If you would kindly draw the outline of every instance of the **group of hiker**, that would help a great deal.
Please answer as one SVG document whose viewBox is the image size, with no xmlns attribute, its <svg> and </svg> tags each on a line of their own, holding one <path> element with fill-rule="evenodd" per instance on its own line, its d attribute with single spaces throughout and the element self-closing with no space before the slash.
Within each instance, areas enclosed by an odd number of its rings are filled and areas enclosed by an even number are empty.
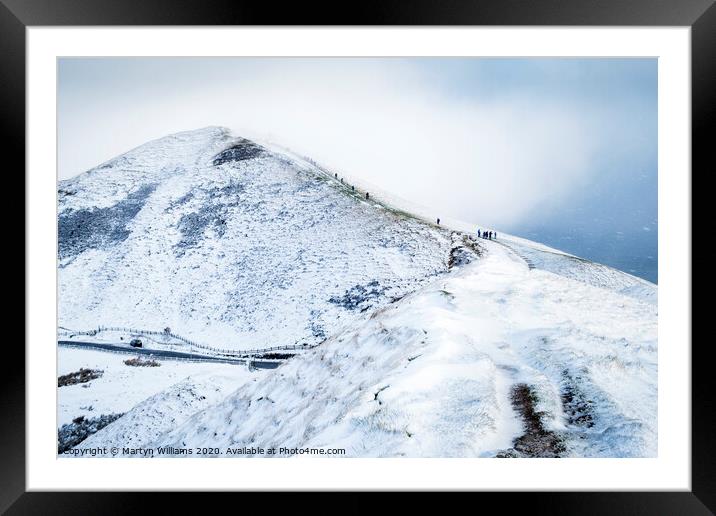
<svg viewBox="0 0 716 516">
<path fill-rule="evenodd" d="M 344 180 L 341 176 L 341 178 L 339 178 L 337 173 L 334 173 L 334 178 L 340 180 L 341 184 L 344 184 Z M 367 191 L 365 194 L 365 198 L 368 199 L 370 198 L 369 194 Z M 355 191 L 355 186 L 353 185 L 351 185 L 351 190 L 354 191 Z"/>
<path fill-rule="evenodd" d="M 477 233 L 478 238 L 482 238 L 492 240 L 497 238 L 497 232 L 491 231 L 483 231 L 478 228 Z M 344 182 L 343 178 L 339 178 L 337 173 L 335 173 L 334 176 L 337 180 L 338 178 L 342 184 Z M 366 192 L 365 195 L 366 200 L 370 199 L 370 196 L 368 192 Z M 440 225 L 441 219 L 437 217 L 436 221 L 437 225 Z M 355 186 L 351 185 L 352 191 L 355 191 Z"/>
<path fill-rule="evenodd" d="M 493 231 L 482 231 L 482 230 L 478 228 L 477 230 L 477 234 L 478 238 L 482 238 L 491 240 L 496 239 L 497 239 L 497 232 Z M 437 225 L 440 225 L 440 218 L 436 218 Z"/>
<path fill-rule="evenodd" d="M 482 231 L 478 228 L 477 233 L 478 238 L 483 238 L 492 240 L 493 239 L 497 239 L 497 232 L 489 231 Z"/>
</svg>

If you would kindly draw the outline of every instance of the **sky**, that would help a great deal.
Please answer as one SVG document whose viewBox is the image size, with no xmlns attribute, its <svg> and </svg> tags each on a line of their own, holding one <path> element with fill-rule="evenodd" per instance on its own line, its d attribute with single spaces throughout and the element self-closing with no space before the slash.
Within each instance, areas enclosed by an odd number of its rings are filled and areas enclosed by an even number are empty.
<svg viewBox="0 0 716 516">
<path fill-rule="evenodd" d="M 58 65 L 58 178 L 67 179 L 148 141 L 171 133 L 214 125 L 229 127 L 237 135 L 277 142 L 346 174 L 367 181 L 402 198 L 434 209 L 437 216 L 452 217 L 527 237 L 614 266 L 657 282 L 657 59 L 487 58 L 62 58 Z"/>
</svg>

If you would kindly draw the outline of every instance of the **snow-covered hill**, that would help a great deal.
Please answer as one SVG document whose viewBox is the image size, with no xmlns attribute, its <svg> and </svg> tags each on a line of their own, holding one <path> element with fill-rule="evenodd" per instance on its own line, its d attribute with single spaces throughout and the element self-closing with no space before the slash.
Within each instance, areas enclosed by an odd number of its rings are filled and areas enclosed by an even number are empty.
<svg viewBox="0 0 716 516">
<path fill-rule="evenodd" d="M 145 400 L 88 439 L 82 446 L 114 446 L 131 434 L 133 443 L 157 447 L 218 446 L 223 454 L 233 447 L 345 448 L 347 456 L 514 456 L 521 457 L 584 456 L 606 457 L 655 456 L 657 449 L 657 286 L 621 272 L 507 234 L 494 241 L 471 238 L 472 226 L 447 219 L 438 227 L 406 213 L 407 206 L 385 206 L 378 191 L 370 197 L 303 159 L 230 136 L 225 129 L 209 128 L 154 141 L 60 186 L 60 325 L 72 328 L 90 328 L 100 324 L 160 328 L 167 325 L 202 342 L 223 347 L 251 347 L 302 342 L 321 344 L 248 382 L 242 369 L 229 396 L 223 386 L 211 400 L 181 404 L 180 416 L 167 423 L 182 392 L 213 389 L 211 377 L 189 378 Z"/>
<path fill-rule="evenodd" d="M 291 160 L 217 127 L 169 136 L 148 144 L 59 185 L 59 325 L 71 329 L 92 329 L 101 325 L 153 329 L 171 327 L 174 332 L 214 347 L 241 349 L 319 342 L 351 322 L 425 284 L 428 279 L 447 270 L 452 243 L 450 233 L 383 207 L 304 161 Z"/>
<path fill-rule="evenodd" d="M 375 313 L 371 319 L 336 335 L 310 353 L 290 361 L 274 373 L 234 393 L 221 404 L 198 414 L 180 427 L 156 440 L 154 445 L 235 447 L 346 448 L 348 456 L 492 456 L 509 453 L 515 441 L 526 433 L 524 421 L 526 408 L 515 399 L 520 385 L 527 388 L 544 437 L 510 452 L 520 456 L 654 456 L 656 452 L 657 359 L 656 306 L 545 271 L 532 270 L 495 245 L 484 259 L 436 281 L 404 299 Z"/>
</svg>

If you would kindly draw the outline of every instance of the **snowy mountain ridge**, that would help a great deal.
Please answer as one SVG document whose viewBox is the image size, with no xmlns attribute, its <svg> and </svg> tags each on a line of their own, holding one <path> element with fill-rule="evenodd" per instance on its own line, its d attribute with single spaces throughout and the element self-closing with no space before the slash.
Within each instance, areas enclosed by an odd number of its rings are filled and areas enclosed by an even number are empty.
<svg viewBox="0 0 716 516">
<path fill-rule="evenodd" d="M 169 326 L 178 333 L 216 347 L 242 349 L 318 342 L 371 308 L 381 306 L 414 290 L 429 278 L 447 270 L 452 241 L 450 232 L 387 210 L 306 165 L 286 159 L 248 141 L 230 137 L 226 129 L 213 128 L 171 136 L 143 146 L 71 180 L 61 182 L 59 190 L 60 326 L 84 329 L 105 325 L 160 329 Z"/>
<path fill-rule="evenodd" d="M 517 386 L 529 386 L 545 436 L 552 434 L 553 443 L 525 446 L 516 456 L 654 456 L 656 452 L 656 311 L 651 304 L 542 271 L 532 271 L 498 247 L 481 260 L 456 271 L 374 314 L 370 320 L 338 334 L 316 349 L 285 364 L 276 373 L 241 388 L 218 405 L 195 415 L 192 419 L 150 444 L 154 445 L 231 447 L 241 444 L 263 447 L 345 447 L 349 456 L 490 457 L 508 451 L 525 432 L 521 413 L 515 406 L 514 391 Z"/>
<path fill-rule="evenodd" d="M 657 286 L 631 275 L 502 233 L 496 242 L 473 238 L 474 226 L 446 219 L 440 227 L 407 214 L 409 207 L 391 204 L 388 194 L 371 191 L 371 200 L 349 180 L 342 182 L 306 160 L 232 135 L 223 128 L 207 128 L 153 141 L 59 186 L 59 325 L 72 328 L 92 328 L 100 324 L 171 329 L 217 347 L 245 348 L 307 342 L 321 345 L 250 381 L 243 373 L 230 394 L 215 394 L 211 404 L 191 402 L 176 421 L 164 421 L 142 435 L 143 414 L 166 414 L 172 411 L 173 390 L 148 398 L 79 446 L 107 446 L 131 434 L 136 445 L 173 446 L 343 447 L 351 457 L 374 456 L 655 456 L 657 447 Z M 191 375 L 179 389 L 191 388 Z M 203 376 L 200 391 L 212 383 Z"/>
</svg>

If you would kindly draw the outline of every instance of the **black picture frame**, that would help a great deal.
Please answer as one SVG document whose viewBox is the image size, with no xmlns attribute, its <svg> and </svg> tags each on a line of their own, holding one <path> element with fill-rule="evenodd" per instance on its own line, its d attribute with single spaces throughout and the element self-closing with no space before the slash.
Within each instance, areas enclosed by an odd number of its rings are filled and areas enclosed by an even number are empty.
<svg viewBox="0 0 716 516">
<path fill-rule="evenodd" d="M 712 135 L 715 123 L 716 71 L 716 8 L 713 0 L 543 0 L 530 2 L 523 0 L 445 0 L 438 2 L 427 0 L 382 0 L 348 4 L 292 3 L 278 7 L 269 3 L 217 0 L 0 0 L 0 88 L 5 154 L 12 158 L 13 169 L 25 171 L 25 29 L 32 26 L 151 25 L 408 25 L 686 26 L 691 27 L 692 119 L 692 181 L 697 169 L 702 175 L 714 170 Z M 710 514 L 716 510 L 714 391 L 714 376 L 709 358 L 710 340 L 692 346 L 692 342 L 670 343 L 692 350 L 692 488 L 691 492 L 577 493 L 480 493 L 480 503 L 493 503 L 512 510 L 522 508 L 533 514 Z M 10 514 L 123 513 L 147 510 L 149 493 L 27 493 L 25 487 L 25 351 L 16 346 L 6 352 L 4 362 L 13 364 L 0 378 L 2 437 L 0 444 L 0 511 Z M 203 505 L 182 495 L 163 496 L 162 504 L 171 502 L 185 513 Z M 374 503 L 352 495 L 353 502 L 342 502 L 349 512 L 364 513 L 375 511 Z M 218 508 L 223 500 L 214 498 L 211 504 Z M 415 495 L 412 502 L 424 503 L 421 495 Z M 169 505 L 161 506 L 168 513 Z"/>
</svg>

